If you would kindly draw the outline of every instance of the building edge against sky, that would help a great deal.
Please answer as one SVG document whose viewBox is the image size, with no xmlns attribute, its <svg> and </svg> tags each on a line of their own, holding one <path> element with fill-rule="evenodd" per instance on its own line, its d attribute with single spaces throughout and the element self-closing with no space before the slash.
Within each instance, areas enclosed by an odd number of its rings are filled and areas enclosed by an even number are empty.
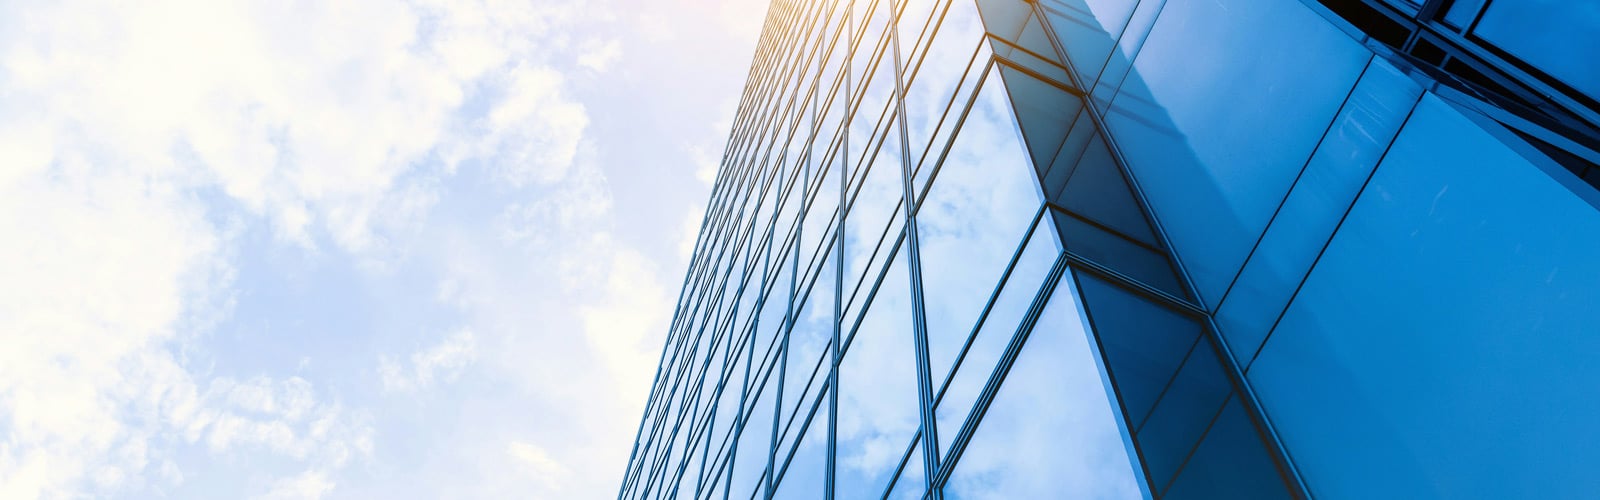
<svg viewBox="0 0 1600 500">
<path fill-rule="evenodd" d="M 772 4 L 618 498 L 995 498 L 1076 496 L 1130 498 L 1438 498 L 1579 497 L 1600 490 L 1597 401 L 1600 285 L 1600 112 L 1600 14 L 1600 6 L 1582 2 L 1483 0 L 805 0 Z"/>
</svg>

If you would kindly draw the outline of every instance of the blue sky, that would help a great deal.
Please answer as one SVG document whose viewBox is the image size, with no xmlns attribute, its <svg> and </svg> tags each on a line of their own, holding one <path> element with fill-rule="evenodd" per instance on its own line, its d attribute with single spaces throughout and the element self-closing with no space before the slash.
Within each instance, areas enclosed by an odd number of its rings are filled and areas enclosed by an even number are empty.
<svg viewBox="0 0 1600 500">
<path fill-rule="evenodd" d="M 0 497 L 211 498 L 590 498 L 614 495 L 671 308 L 765 11 L 763 1 L 456 1 L 228 2 L 163 0 L 124 4 L 69 1 L 0 3 L 0 277 L 0 338 Z"/>
</svg>

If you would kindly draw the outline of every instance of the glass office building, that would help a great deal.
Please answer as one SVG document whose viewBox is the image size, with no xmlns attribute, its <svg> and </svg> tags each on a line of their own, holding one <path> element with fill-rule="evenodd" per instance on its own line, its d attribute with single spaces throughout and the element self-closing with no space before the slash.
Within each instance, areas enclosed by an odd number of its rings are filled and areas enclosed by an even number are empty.
<svg viewBox="0 0 1600 500">
<path fill-rule="evenodd" d="M 771 6 L 618 498 L 1578 498 L 1600 493 L 1600 202 L 1600 2 L 1538 0 L 792 0 Z"/>
</svg>

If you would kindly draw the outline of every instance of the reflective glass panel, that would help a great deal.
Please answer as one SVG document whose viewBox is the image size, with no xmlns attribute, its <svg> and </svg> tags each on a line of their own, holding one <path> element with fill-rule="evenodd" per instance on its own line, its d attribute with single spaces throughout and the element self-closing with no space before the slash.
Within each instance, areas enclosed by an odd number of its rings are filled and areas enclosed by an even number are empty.
<svg viewBox="0 0 1600 500">
<path fill-rule="evenodd" d="M 1600 302 L 1600 210 L 1548 176 L 1537 164 L 1549 162 L 1505 134 L 1491 134 L 1477 121 L 1431 94 L 1423 99 L 1249 371 L 1250 381 L 1315 496 L 1324 498 L 1395 497 L 1422 498 L 1581 498 L 1600 490 L 1600 452 L 1591 443 L 1600 442 L 1600 401 L 1592 390 L 1600 381 L 1600 336 L 1593 307 Z"/>
<path fill-rule="evenodd" d="M 1088 85 L 1094 83 L 1129 19 L 1138 0 L 1047 0 L 1041 2 L 1046 20 L 1050 23 L 1082 83 Z"/>
<path fill-rule="evenodd" d="M 1541 0 L 1503 0 L 1490 3 L 1472 33 L 1532 65 L 1593 98 L 1600 99 L 1600 3 L 1583 1 Z"/>
<path fill-rule="evenodd" d="M 828 356 L 828 345 L 834 333 L 834 287 L 836 270 L 834 260 L 830 257 L 824 261 L 795 319 L 795 325 L 789 337 L 786 377 L 783 392 L 782 423 L 785 427 L 798 426 L 798 422 L 788 423 L 791 414 L 801 420 L 827 375 L 828 363 L 823 358 Z M 784 439 L 792 441 L 795 436 L 791 433 Z"/>
<path fill-rule="evenodd" d="M 1042 222 L 1035 229 L 1015 263 L 999 295 L 993 299 L 993 304 L 972 338 L 964 356 L 958 354 L 960 364 L 947 380 L 940 378 L 933 379 L 945 385 L 935 408 L 940 451 L 946 453 L 983 387 L 1021 322 L 1025 313 L 1032 304 L 1060 253 L 1059 240 L 1049 222 Z"/>
<path fill-rule="evenodd" d="M 1186 266 L 1205 304 L 1215 304 L 1235 275 L 1258 236 L 1351 89 L 1371 53 L 1302 3 L 1273 0 L 1221 0 L 1167 3 L 1107 114 L 1108 126 L 1153 209 L 1165 227 L 1174 251 Z"/>
<path fill-rule="evenodd" d="M 1087 338 L 1069 277 L 1056 288 L 969 443 L 962 452 L 943 490 L 946 499 L 1055 498 L 1066 492 L 1085 498 L 1141 498 L 1140 480 L 1132 465 L 1117 421 Z"/>
<path fill-rule="evenodd" d="M 950 116 L 944 127 L 951 127 L 965 98 L 951 102 L 958 84 L 965 78 L 977 78 L 976 74 L 968 76 L 968 66 L 981 39 L 982 27 L 977 18 L 974 4 L 969 0 L 962 0 L 951 5 L 938 28 L 938 35 L 931 41 L 925 57 L 909 76 L 904 104 L 911 119 L 907 124 L 913 158 L 921 158 L 940 120 Z M 936 157 L 943 144 L 935 144 L 932 155 Z M 946 114 L 953 105 L 957 111 Z M 980 68 L 984 61 L 977 61 Z"/>
<path fill-rule="evenodd" d="M 953 360 L 1022 240 L 1040 204 L 1036 177 L 1018 133 L 1003 82 L 993 74 L 984 85 L 917 212 L 924 300 L 926 305 L 929 352 L 933 380 L 943 380 Z"/>
<path fill-rule="evenodd" d="M 1206 436 L 1163 497 L 1172 500 L 1240 499 L 1267 500 L 1292 498 L 1277 471 L 1276 466 L 1264 445 L 1256 428 L 1237 398 L 1231 398 L 1208 431 Z"/>
<path fill-rule="evenodd" d="M 798 445 L 792 449 L 786 448 L 779 450 L 778 463 L 788 460 L 787 469 L 783 471 L 776 488 L 773 498 L 783 500 L 812 500 L 823 496 L 827 462 L 827 424 L 828 402 L 825 394 L 823 399 Z M 796 430 L 806 419 L 806 413 L 810 408 L 809 402 L 796 419 Z"/>
<path fill-rule="evenodd" d="M 1154 304 L 1104 280 L 1084 273 L 1076 273 L 1088 314 L 1091 320 L 1110 375 L 1116 382 L 1124 410 L 1135 427 L 1143 422 L 1190 352 L 1202 332 L 1201 326 L 1190 319 Z"/>
<path fill-rule="evenodd" d="M 915 347 L 911 326 L 911 307 L 905 257 L 903 253 L 891 263 L 882 288 L 869 307 L 859 329 L 849 343 L 839 370 L 839 397 L 836 482 L 838 498 L 874 498 L 881 495 L 896 467 L 908 441 L 919 425 Z"/>
<path fill-rule="evenodd" d="M 923 464 L 923 455 L 920 441 L 914 448 L 905 462 L 900 475 L 896 480 L 892 490 L 886 498 L 892 500 L 921 500 L 927 488 Z"/>
<path fill-rule="evenodd" d="M 1334 231 L 1422 93 L 1420 85 L 1383 60 L 1374 59 L 1293 188 L 1218 311 L 1217 317 L 1221 330 L 1240 363 L 1248 364 L 1317 256 Z"/>
<path fill-rule="evenodd" d="M 749 405 L 754 405 L 742 423 L 743 427 L 738 438 L 737 447 L 733 452 L 734 464 L 731 473 L 731 495 L 736 498 L 744 498 L 756 489 L 764 487 L 763 472 L 769 461 L 772 441 L 771 437 L 774 414 L 773 392 L 776 381 L 775 377 L 758 378 L 758 382 L 764 379 L 766 383 L 748 395 Z M 752 377 L 758 376 L 752 372 Z"/>
<path fill-rule="evenodd" d="M 844 317 L 847 323 L 852 323 L 860 312 L 862 303 L 875 281 L 895 244 L 904 225 L 903 199 L 900 194 L 904 190 L 900 160 L 902 156 L 897 133 L 889 133 L 877 150 L 875 158 L 865 173 L 865 179 L 851 186 L 849 194 L 854 200 L 846 214 L 844 247 L 847 302 Z"/>
</svg>

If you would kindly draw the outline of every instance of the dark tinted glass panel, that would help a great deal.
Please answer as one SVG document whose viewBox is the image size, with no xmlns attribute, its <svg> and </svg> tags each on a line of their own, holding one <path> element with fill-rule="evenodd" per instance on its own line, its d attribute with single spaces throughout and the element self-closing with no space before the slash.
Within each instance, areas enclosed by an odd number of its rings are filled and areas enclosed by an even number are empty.
<svg viewBox="0 0 1600 500">
<path fill-rule="evenodd" d="M 1082 288 L 1083 299 L 1104 356 L 1104 361 L 1116 383 L 1124 409 L 1136 426 L 1142 422 L 1183 362 L 1202 331 L 1200 325 L 1190 319 L 1151 303 L 1101 279 L 1080 272 L 1075 274 Z"/>
<path fill-rule="evenodd" d="M 1491 3 L 1474 29 L 1474 34 L 1545 72 L 1593 98 L 1600 98 L 1600 49 L 1600 5 L 1594 2 L 1551 0 L 1510 0 Z"/>
<path fill-rule="evenodd" d="M 1035 325 L 968 446 L 964 449 L 943 491 L 947 499 L 996 498 L 1056 498 L 1067 492 L 1079 498 L 1141 498 L 1140 479 L 1134 472 L 1116 415 L 1107 397 L 1069 277 L 1056 290 Z"/>
<path fill-rule="evenodd" d="M 999 73 L 1004 79 L 1005 89 L 1010 98 L 1010 108 L 1020 126 L 1028 151 L 1036 172 L 1044 172 L 1049 168 L 1051 160 L 1061 148 L 1082 106 L 1081 98 L 1063 89 L 1008 66 L 999 66 Z"/>
<path fill-rule="evenodd" d="M 1443 18 L 1446 23 L 1459 28 L 1466 28 L 1471 24 L 1483 6 L 1486 0 L 1454 0 L 1449 7 Z"/>
<path fill-rule="evenodd" d="M 1600 452 L 1590 444 L 1600 441 L 1600 399 L 1593 397 L 1600 369 L 1593 361 L 1600 348 L 1594 305 L 1600 303 L 1600 211 L 1548 175 L 1538 164 L 1548 162 L 1507 134 L 1490 134 L 1481 122 L 1429 94 L 1421 102 L 1249 372 L 1249 378 L 1314 495 L 1325 498 L 1390 497 L 1427 498 L 1581 498 L 1600 490 Z"/>
<path fill-rule="evenodd" d="M 1141 207 L 1135 198 L 1120 169 L 1113 159 L 1104 141 L 1098 134 L 1090 140 L 1060 194 L 1052 201 L 1074 213 L 1094 221 L 1122 235 L 1155 248 L 1158 244 Z"/>
<path fill-rule="evenodd" d="M 1040 2 L 1044 12 L 1080 79 L 1086 85 L 1094 82 L 1133 11 L 1137 0 L 1048 0 Z"/>
<path fill-rule="evenodd" d="M 1108 125 L 1158 217 L 1164 223 L 1174 251 L 1180 256 L 1206 303 L 1215 304 L 1238 270 L 1252 246 L 1353 85 L 1371 53 L 1302 3 L 1273 0 L 1223 0 L 1167 3 L 1107 115 Z"/>
<path fill-rule="evenodd" d="M 1081 217 L 1057 210 L 1052 211 L 1059 233 L 1065 237 L 1067 250 L 1075 255 L 1095 262 L 1132 277 L 1146 284 L 1179 296 L 1184 295 L 1178 284 L 1177 278 L 1166 256 L 1125 237 L 1112 232 Z"/>
<path fill-rule="evenodd" d="M 1164 487 L 1198 443 L 1208 425 L 1216 416 L 1232 389 L 1218 356 L 1207 339 L 1201 339 L 1196 344 L 1176 376 L 1172 380 L 1146 420 L 1136 428 L 1136 440 L 1142 451 L 1147 472 L 1157 487 Z"/>
<path fill-rule="evenodd" d="M 1261 438 L 1245 410 L 1237 398 L 1230 398 L 1206 436 L 1168 490 L 1164 498 L 1174 500 L 1240 499 L 1263 500 L 1292 498 Z"/>
</svg>

